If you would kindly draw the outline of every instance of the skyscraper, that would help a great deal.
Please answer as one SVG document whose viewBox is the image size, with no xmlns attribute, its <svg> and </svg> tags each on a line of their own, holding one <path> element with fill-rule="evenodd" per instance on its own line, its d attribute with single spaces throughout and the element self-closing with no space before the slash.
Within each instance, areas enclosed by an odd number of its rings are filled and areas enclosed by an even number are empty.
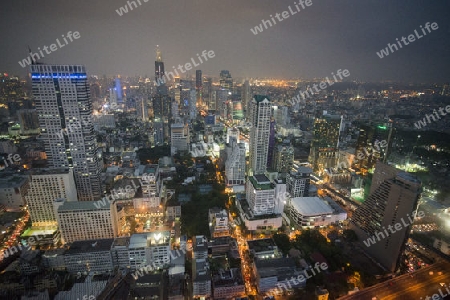
<svg viewBox="0 0 450 300">
<path fill-rule="evenodd" d="M 258 174 L 262 174 L 266 171 L 269 146 L 271 118 L 271 104 L 270 100 L 267 96 L 259 95 L 255 95 L 251 102 L 250 108 L 251 108 L 250 118 L 251 125 L 249 145 L 250 151 L 249 164 L 249 175 Z"/>
<path fill-rule="evenodd" d="M 248 118 L 249 106 L 251 99 L 251 89 L 250 84 L 248 80 L 245 80 L 245 81 L 242 88 L 242 94 L 241 99 L 242 97 L 242 103 L 244 111 L 245 117 Z"/>
<path fill-rule="evenodd" d="M 355 151 L 355 166 L 364 173 L 373 168 L 377 161 L 385 162 L 389 152 L 392 141 L 392 132 L 393 128 L 391 122 L 377 122 L 369 124 L 361 124 L 360 130 Z"/>
<path fill-rule="evenodd" d="M 212 78 L 209 77 L 204 79 L 203 83 L 202 94 L 204 107 L 205 105 L 207 108 L 208 109 L 212 109 L 211 106 L 211 100 L 213 91 L 212 86 Z"/>
<path fill-rule="evenodd" d="M 229 154 L 225 166 L 226 181 L 227 185 L 243 185 L 245 181 L 245 143 L 238 143 L 235 137 L 230 137 L 229 146 Z"/>
<path fill-rule="evenodd" d="M 220 73 L 220 84 L 221 88 L 231 90 L 229 91 L 233 91 L 233 80 L 229 71 L 227 70 L 222 70 Z"/>
<path fill-rule="evenodd" d="M 196 70 L 196 91 L 197 101 L 196 101 L 198 106 L 201 107 L 203 106 L 203 84 L 202 71 L 200 70 Z"/>
<path fill-rule="evenodd" d="M 278 145 L 275 147 L 274 164 L 274 168 L 277 172 L 286 174 L 287 173 L 291 171 L 294 161 L 294 148 L 290 143 L 289 141 L 283 141 L 283 143 Z"/>
<path fill-rule="evenodd" d="M 302 166 L 294 165 L 290 171 L 287 175 L 286 180 L 286 189 L 292 198 L 301 197 L 309 197 L 310 178 L 312 171 L 312 169 Z"/>
<path fill-rule="evenodd" d="M 158 84 L 159 82 L 163 83 L 165 82 L 165 78 L 164 77 L 165 73 L 164 68 L 164 64 L 162 60 L 162 54 L 158 44 L 156 50 L 155 70 L 155 80 Z"/>
<path fill-rule="evenodd" d="M 73 171 L 69 169 L 33 169 L 33 173 L 31 177 L 28 193 L 25 198 L 28 205 L 33 228 L 34 227 L 45 226 L 57 226 L 57 218 L 54 209 L 54 203 L 55 199 L 65 199 L 68 201 L 78 201 L 73 175 Z"/>
<path fill-rule="evenodd" d="M 80 65 L 31 65 L 32 90 L 36 103 L 36 108 L 39 114 L 39 121 L 41 129 L 41 138 L 44 142 L 49 165 L 58 168 L 73 168 L 74 176 L 78 194 L 78 199 L 82 201 L 95 200 L 101 198 L 102 190 L 100 174 L 101 170 L 98 155 L 96 137 L 93 130 L 92 115 L 92 105 L 85 67 Z"/>
<path fill-rule="evenodd" d="M 389 271 L 394 272 L 397 267 L 412 225 L 413 213 L 417 208 L 418 201 L 421 193 L 421 182 L 415 177 L 408 173 L 396 169 L 384 163 L 377 162 L 371 192 L 368 198 L 355 212 L 350 223 L 350 228 L 354 230 L 358 237 L 365 245 L 365 251 L 380 262 Z"/>
<path fill-rule="evenodd" d="M 337 163 L 338 157 L 339 138 L 342 120 L 342 116 L 334 115 L 329 115 L 324 112 L 324 115 L 315 119 L 313 133 L 313 138 L 310 151 L 309 160 L 313 168 L 314 172 L 322 173 L 325 168 L 335 167 Z"/>
</svg>

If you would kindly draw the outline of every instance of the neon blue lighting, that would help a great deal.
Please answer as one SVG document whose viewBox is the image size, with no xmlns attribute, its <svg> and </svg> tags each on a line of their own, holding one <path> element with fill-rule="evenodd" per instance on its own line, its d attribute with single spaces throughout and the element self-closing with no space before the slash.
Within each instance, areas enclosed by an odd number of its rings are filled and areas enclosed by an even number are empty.
<svg viewBox="0 0 450 300">
<path fill-rule="evenodd" d="M 63 75 L 58 75 L 58 73 L 54 73 L 51 75 L 45 75 L 38 73 L 32 73 L 32 79 L 39 79 L 43 78 L 46 79 L 61 78 L 80 79 L 85 79 L 87 78 L 86 74 L 82 73 L 74 73 Z"/>
</svg>

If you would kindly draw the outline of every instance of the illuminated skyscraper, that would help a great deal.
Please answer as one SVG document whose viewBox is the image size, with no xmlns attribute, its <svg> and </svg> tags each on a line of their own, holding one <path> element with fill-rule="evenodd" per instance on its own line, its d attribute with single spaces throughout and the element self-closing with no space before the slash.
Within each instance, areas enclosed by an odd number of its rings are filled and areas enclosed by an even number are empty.
<svg viewBox="0 0 450 300">
<path fill-rule="evenodd" d="M 164 68 L 164 64 L 162 60 L 162 54 L 158 44 L 156 50 L 155 70 L 155 78 L 156 82 L 160 82 L 165 78 L 163 78 L 165 74 Z"/>
<path fill-rule="evenodd" d="M 200 70 L 196 70 L 196 93 L 197 101 L 196 99 L 197 106 L 202 107 L 203 105 L 203 84 L 202 71 Z"/>
<path fill-rule="evenodd" d="M 361 125 L 355 153 L 355 166 L 364 173 L 373 168 L 377 161 L 385 162 L 390 150 L 392 139 L 392 134 L 393 128 L 391 122 L 377 122 L 379 123 L 365 124 Z"/>
<path fill-rule="evenodd" d="M 365 251 L 381 263 L 386 268 L 393 273 L 399 265 L 400 259 L 412 225 L 413 213 L 417 208 L 418 201 L 421 194 L 421 182 L 415 177 L 408 173 L 398 170 L 393 167 L 383 163 L 377 162 L 370 194 L 368 198 L 355 212 L 350 223 L 350 228 L 354 230 L 357 235 L 359 240 L 365 244 Z"/>
<path fill-rule="evenodd" d="M 227 70 L 222 70 L 220 73 L 220 84 L 221 88 L 230 90 L 231 92 L 233 89 L 233 80 L 229 71 Z"/>
<path fill-rule="evenodd" d="M 93 130 L 92 115 L 92 106 L 86 72 L 84 66 L 78 65 L 31 65 L 32 91 L 36 101 L 36 108 L 39 114 L 39 121 L 41 129 L 41 138 L 44 142 L 46 152 L 50 166 L 56 168 L 73 168 L 74 176 L 78 194 L 78 200 L 83 201 L 96 200 L 101 198 L 102 190 L 100 173 L 101 169 L 99 161 L 102 158 L 98 156 L 96 137 Z"/>
<path fill-rule="evenodd" d="M 313 133 L 313 138 L 310 151 L 309 161 L 313 167 L 314 172 L 323 173 L 324 168 L 335 167 L 338 159 L 338 152 L 340 131 L 342 122 L 342 116 L 325 114 L 322 116 L 315 119 Z"/>
<path fill-rule="evenodd" d="M 252 95 L 251 94 L 251 88 L 250 84 L 248 80 L 246 80 L 243 85 L 242 90 L 242 94 L 241 99 L 242 97 L 242 103 L 244 111 L 245 117 L 247 118 L 249 110 L 249 103 L 250 105 Z"/>
<path fill-rule="evenodd" d="M 251 108 L 250 118 L 251 125 L 249 145 L 250 149 L 249 168 L 249 175 L 256 174 L 263 174 L 266 170 L 268 160 L 269 142 L 270 138 L 271 112 L 271 104 L 270 100 L 267 96 L 259 95 L 255 95 L 251 102 L 250 108 Z"/>
</svg>

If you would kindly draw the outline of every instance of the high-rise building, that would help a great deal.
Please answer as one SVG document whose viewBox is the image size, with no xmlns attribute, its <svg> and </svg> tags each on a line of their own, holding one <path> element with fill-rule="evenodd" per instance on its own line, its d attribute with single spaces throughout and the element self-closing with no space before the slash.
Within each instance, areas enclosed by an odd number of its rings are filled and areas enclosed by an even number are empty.
<svg viewBox="0 0 450 300">
<path fill-rule="evenodd" d="M 179 121 L 171 125 L 171 155 L 175 154 L 179 151 L 188 151 L 189 149 L 190 140 L 189 133 L 189 128 L 187 124 L 183 124 L 179 119 Z"/>
<path fill-rule="evenodd" d="M 368 198 L 355 212 L 350 223 L 350 228 L 354 230 L 358 237 L 365 245 L 365 251 L 381 263 L 387 269 L 393 273 L 399 265 L 400 259 L 412 225 L 413 213 L 417 208 L 418 203 L 421 193 L 421 182 L 415 177 L 408 173 L 398 170 L 393 167 L 383 163 L 379 162 L 376 165 L 371 192 Z"/>
<path fill-rule="evenodd" d="M 153 141 L 155 146 L 160 146 L 164 144 L 164 128 L 163 121 L 161 118 L 157 117 L 155 117 L 153 123 Z"/>
<path fill-rule="evenodd" d="M 44 143 L 49 165 L 58 168 L 73 168 L 74 175 L 79 201 L 86 201 L 101 199 L 102 189 L 100 173 L 101 169 L 98 154 L 96 137 L 93 130 L 92 115 L 93 110 L 89 92 L 89 88 L 85 67 L 80 65 L 31 65 L 31 71 L 33 96 L 35 97 L 41 130 L 41 138 Z"/>
<path fill-rule="evenodd" d="M 164 68 L 164 63 L 162 59 L 162 54 L 158 44 L 156 50 L 155 70 L 155 80 L 157 83 L 161 83 L 163 84 L 165 83 L 165 79 L 164 77 L 165 73 Z"/>
<path fill-rule="evenodd" d="M 192 294 L 193 298 L 199 298 L 208 299 L 211 295 L 211 277 L 209 268 L 207 264 L 208 252 L 208 246 L 206 237 L 202 236 L 196 236 L 193 240 L 193 248 L 192 271 L 192 275 L 193 289 Z"/>
<path fill-rule="evenodd" d="M 21 211 L 26 204 L 26 195 L 28 194 L 29 186 L 29 179 L 24 176 L 9 176 L 5 178 L 0 178 L 0 207 L 8 211 Z"/>
<path fill-rule="evenodd" d="M 242 103 L 244 111 L 244 116 L 245 114 L 246 119 L 248 119 L 249 105 L 251 101 L 252 96 L 251 92 L 251 88 L 250 84 L 248 80 L 245 80 L 242 87 L 242 96 L 241 94 Z"/>
<path fill-rule="evenodd" d="M 203 95 L 203 105 L 207 107 L 208 109 L 212 109 L 211 106 L 211 100 L 213 92 L 212 85 L 212 78 L 208 77 L 203 80 L 202 97 Z"/>
<path fill-rule="evenodd" d="M 204 106 L 203 105 L 203 84 L 202 71 L 200 70 L 196 70 L 196 87 L 197 105 L 200 107 Z"/>
<path fill-rule="evenodd" d="M 274 166 L 275 171 L 276 171 L 280 173 L 287 173 L 291 171 L 294 161 L 294 148 L 290 143 L 289 141 L 285 141 L 281 144 L 277 145 L 275 149 Z"/>
<path fill-rule="evenodd" d="M 117 104 L 119 105 L 123 104 L 123 92 L 120 78 L 120 74 L 115 80 L 115 91 L 117 95 Z"/>
<path fill-rule="evenodd" d="M 227 160 L 225 164 L 225 169 L 226 181 L 227 185 L 243 185 L 245 182 L 245 169 L 246 165 L 245 160 L 245 143 L 237 143 L 237 141 L 234 137 L 230 137 L 229 148 L 230 148 L 229 153 Z"/>
<path fill-rule="evenodd" d="M 251 210 L 254 216 L 274 214 L 275 210 L 275 186 L 270 181 L 267 176 L 263 174 L 256 175 L 250 176 L 246 186 L 246 193 L 247 201 Z"/>
<path fill-rule="evenodd" d="M 63 199 L 55 199 L 54 207 L 61 235 L 61 239 L 64 244 L 80 240 L 88 240 L 112 238 L 117 237 L 118 231 L 117 208 L 115 203 L 110 203 L 110 205 L 96 207 L 97 201 L 70 202 Z"/>
<path fill-rule="evenodd" d="M 376 122 L 378 123 L 366 124 L 361 125 L 356 147 L 354 165 L 364 173 L 374 168 L 377 161 L 385 162 L 389 153 L 392 140 L 392 132 L 393 128 L 391 122 Z"/>
<path fill-rule="evenodd" d="M 310 178 L 312 171 L 312 169 L 302 166 L 294 165 L 286 177 L 286 189 L 289 194 L 292 198 L 299 197 L 308 197 L 309 195 L 308 193 L 310 185 Z"/>
<path fill-rule="evenodd" d="M 216 92 L 216 102 L 215 100 L 216 107 L 214 108 L 223 119 L 227 118 L 226 117 L 227 107 L 226 109 L 227 102 L 230 92 L 230 90 L 222 88 L 214 92 Z"/>
<path fill-rule="evenodd" d="M 251 125 L 249 147 L 250 147 L 249 168 L 249 175 L 258 174 L 264 174 L 267 165 L 270 135 L 271 115 L 271 104 L 270 100 L 267 96 L 259 95 L 255 95 L 251 102 L 250 109 L 251 107 L 251 117 L 250 121 Z"/>
<path fill-rule="evenodd" d="M 271 169 L 274 164 L 274 159 L 276 148 L 275 150 L 276 145 L 275 136 L 276 131 L 275 130 L 275 126 L 276 124 L 274 119 L 272 118 L 270 122 L 270 126 L 269 141 L 267 157 L 267 167 Z"/>
<path fill-rule="evenodd" d="M 78 201 L 72 169 L 33 169 L 33 173 L 31 176 L 28 193 L 25 197 L 28 207 L 33 227 L 48 226 L 57 226 L 57 218 L 54 209 L 54 201 L 57 199 L 64 199 L 67 201 Z"/>
<path fill-rule="evenodd" d="M 233 91 L 233 80 L 229 71 L 227 70 L 222 70 L 220 73 L 220 81 L 219 81 L 221 88 L 231 90 L 229 91 Z"/>
<path fill-rule="evenodd" d="M 172 102 L 171 104 L 171 99 L 168 95 L 164 95 L 156 93 L 152 98 L 153 113 L 155 118 L 159 117 L 160 118 L 170 118 L 171 116 L 171 108 Z"/>
<path fill-rule="evenodd" d="M 339 156 L 338 150 L 339 146 L 339 139 L 342 121 L 342 116 L 325 114 L 322 116 L 315 119 L 313 133 L 313 139 L 311 143 L 310 155 L 309 156 L 309 161 L 313 167 L 314 172 L 323 173 L 324 169 L 336 166 Z"/>
<path fill-rule="evenodd" d="M 197 90 L 191 89 L 190 93 L 189 102 L 189 119 L 191 120 L 195 120 L 197 116 L 197 99 L 198 99 L 196 91 Z"/>
<path fill-rule="evenodd" d="M 39 134 L 40 130 L 39 125 L 39 120 L 37 111 L 34 109 L 22 109 L 17 111 L 17 116 L 19 121 L 21 133 L 26 135 L 29 134 Z"/>
</svg>

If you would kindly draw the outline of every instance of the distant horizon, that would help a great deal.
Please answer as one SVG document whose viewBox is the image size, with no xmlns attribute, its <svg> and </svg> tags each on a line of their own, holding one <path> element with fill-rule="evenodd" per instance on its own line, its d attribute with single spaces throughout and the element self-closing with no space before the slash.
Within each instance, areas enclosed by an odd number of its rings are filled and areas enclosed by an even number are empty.
<svg viewBox="0 0 450 300">
<path fill-rule="evenodd" d="M 354 79 L 350 79 L 338 81 L 336 83 L 372 84 L 403 84 L 424 85 L 437 84 L 441 85 L 450 84 L 450 80 L 441 82 L 433 81 L 424 82 L 414 81 L 408 81 L 388 80 L 388 79 L 377 81 L 369 81 Z M 239 84 L 241 83 L 236 81 L 255 80 L 265 80 L 263 81 L 271 80 L 288 81 L 311 82 L 320 81 L 326 78 L 326 76 L 322 77 L 309 78 L 301 77 L 282 78 L 268 77 L 247 77 L 233 76 L 232 70 L 229 70 L 232 76 L 234 82 Z M 90 73 L 88 67 L 83 64 L 44 64 L 47 65 L 82 65 L 86 67 L 86 73 L 88 78 L 97 77 L 100 79 L 105 76 L 108 78 L 117 78 L 118 75 L 122 78 L 133 78 L 138 77 L 147 78 L 154 82 L 154 74 L 150 76 L 146 75 L 127 75 L 122 73 L 116 74 L 98 74 Z M 191 80 L 195 80 L 195 70 L 202 70 L 202 77 L 206 77 L 219 80 L 221 76 L 214 75 L 210 75 L 201 69 L 194 69 L 192 74 L 189 79 Z M 22 80 L 29 78 L 31 73 L 29 72 L 25 75 L 19 75 L 2 70 L 0 70 L 0 74 L 6 74 L 10 77 L 18 77 Z M 178 78 L 185 80 L 182 76 Z M 173 82 L 173 80 L 169 80 L 169 82 Z M 217 73 L 220 73 L 220 69 Z"/>
</svg>

